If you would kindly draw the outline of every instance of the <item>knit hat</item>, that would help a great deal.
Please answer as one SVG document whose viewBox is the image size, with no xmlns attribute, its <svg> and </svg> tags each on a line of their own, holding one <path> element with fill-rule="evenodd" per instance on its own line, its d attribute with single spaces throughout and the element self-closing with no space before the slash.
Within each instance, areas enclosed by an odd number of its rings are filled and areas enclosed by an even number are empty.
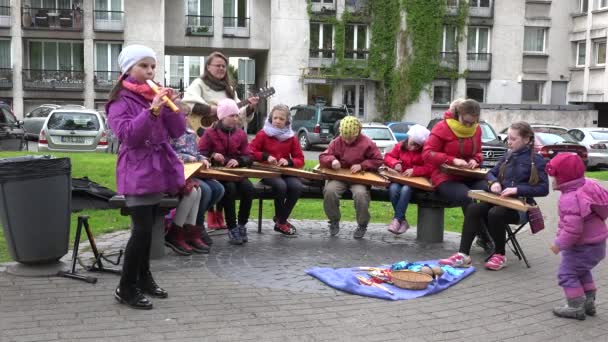
<svg viewBox="0 0 608 342">
<path fill-rule="evenodd" d="M 236 103 L 233 99 L 227 98 L 222 100 L 218 103 L 217 110 L 217 115 L 219 120 L 221 120 L 231 115 L 237 114 L 239 113 L 239 109 Z"/>
<path fill-rule="evenodd" d="M 548 175 L 554 177 L 559 185 L 576 179 L 584 177 L 585 167 L 584 163 L 578 155 L 574 153 L 560 153 L 549 161 L 546 165 L 545 169 Z"/>
<path fill-rule="evenodd" d="M 341 120 L 339 130 L 341 136 L 347 139 L 351 139 L 355 137 L 359 134 L 362 127 L 361 123 L 356 117 L 352 116 L 346 116 Z"/>
<path fill-rule="evenodd" d="M 133 44 L 135 45 L 130 45 L 123 48 L 118 57 L 118 63 L 120 67 L 122 73 L 124 74 L 139 61 L 147 57 L 150 57 L 157 61 L 156 55 L 154 51 L 150 48 L 143 45 Z"/>
<path fill-rule="evenodd" d="M 423 145 L 426 141 L 430 135 L 430 131 L 425 127 L 421 125 L 417 124 L 412 126 L 411 126 L 407 133 L 408 137 L 412 139 L 414 143 L 418 144 L 419 145 Z"/>
</svg>

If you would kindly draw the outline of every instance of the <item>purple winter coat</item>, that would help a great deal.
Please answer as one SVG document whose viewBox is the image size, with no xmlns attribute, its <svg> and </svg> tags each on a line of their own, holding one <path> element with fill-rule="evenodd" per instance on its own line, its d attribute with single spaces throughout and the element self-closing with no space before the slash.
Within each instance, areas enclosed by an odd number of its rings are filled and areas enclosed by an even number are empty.
<svg viewBox="0 0 608 342">
<path fill-rule="evenodd" d="M 577 245 L 593 244 L 602 242 L 608 238 L 608 230 L 605 221 L 608 217 L 608 191 L 605 189 L 594 180 L 583 178 L 578 178 L 573 180 L 559 185 L 559 189 L 562 193 L 559 200 L 559 220 L 557 236 L 555 243 L 561 250 L 565 250 Z"/>
<path fill-rule="evenodd" d="M 150 103 L 140 95 L 123 88 L 116 100 L 111 101 L 106 104 L 106 110 L 109 126 L 121 142 L 116 169 L 117 193 L 127 195 L 140 195 L 163 192 L 175 194 L 185 183 L 183 166 L 169 143 L 169 138 L 177 138 L 184 134 L 186 127 L 185 113 L 175 113 L 165 106 L 162 107 L 159 117 L 153 117 L 149 111 Z"/>
</svg>

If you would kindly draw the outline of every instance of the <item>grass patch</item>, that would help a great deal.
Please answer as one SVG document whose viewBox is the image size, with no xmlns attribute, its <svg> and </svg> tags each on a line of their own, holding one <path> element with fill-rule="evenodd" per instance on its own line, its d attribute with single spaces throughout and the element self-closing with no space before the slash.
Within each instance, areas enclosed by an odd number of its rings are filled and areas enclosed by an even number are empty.
<svg viewBox="0 0 608 342">
<path fill-rule="evenodd" d="M 77 178 L 86 176 L 97 183 L 115 190 L 115 173 L 116 155 L 99 153 L 51 153 L 57 157 L 70 157 L 72 164 L 72 177 Z M 72 243 L 77 225 L 77 216 L 82 215 L 88 215 L 91 228 L 96 237 L 106 233 L 129 228 L 130 221 L 128 217 L 121 216 L 119 210 L 84 210 L 84 211 L 72 214 L 70 236 L 70 247 Z M 319 199 L 300 199 L 294 209 L 292 216 L 298 219 L 327 220 L 323 210 L 323 202 Z M 371 222 L 388 224 L 392 218 L 393 211 L 390 202 L 372 202 L 370 206 Z M 460 208 L 445 209 L 445 226 L 447 230 L 460 232 L 463 218 Z M 352 200 L 341 201 L 342 221 L 355 221 L 355 212 Z M 10 261 L 3 230 L 0 230 L 0 262 Z M 267 199 L 264 203 L 263 218 L 270 219 L 274 216 L 274 202 Z M 414 226 L 417 222 L 417 205 L 411 204 L 407 211 L 407 220 Z M 250 217 L 252 222 L 248 225 L 252 228 L 257 224 L 258 201 L 254 200 Z M 24 152 L 0 152 L 0 158 L 24 155 Z M 313 160 L 308 160 L 305 165 L 306 169 L 310 169 L 319 163 Z M 28 154 L 45 154 L 29 152 Z"/>
<path fill-rule="evenodd" d="M 588 171 L 590 172 L 586 172 L 585 175 L 587 177 L 605 181 L 608 181 L 608 171 Z"/>
</svg>

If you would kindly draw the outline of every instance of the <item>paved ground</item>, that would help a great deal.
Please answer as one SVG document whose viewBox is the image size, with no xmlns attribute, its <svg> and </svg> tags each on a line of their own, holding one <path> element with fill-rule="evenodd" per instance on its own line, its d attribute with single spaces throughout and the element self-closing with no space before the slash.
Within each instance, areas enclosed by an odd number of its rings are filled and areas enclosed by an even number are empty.
<svg viewBox="0 0 608 342">
<path fill-rule="evenodd" d="M 111 296 L 118 280 L 116 275 L 101 274 L 96 285 L 60 278 L 22 278 L 0 273 L 0 341 L 133 341 L 137 340 L 214 341 L 320 341 L 327 340 L 350 341 L 385 341 L 392 340 L 425 341 L 535 341 L 543 340 L 588 341 L 608 340 L 608 307 L 604 290 L 608 286 L 606 262 L 594 273 L 601 289 L 598 296 L 599 314 L 582 322 L 555 318 L 550 310 L 562 302 L 562 294 L 556 283 L 555 271 L 559 258 L 548 251 L 548 243 L 555 234 L 555 197 L 554 193 L 541 203 L 547 218 L 548 229 L 535 236 L 524 233 L 519 238 L 533 266 L 528 269 L 510 253 L 509 267 L 499 272 L 482 270 L 482 251 L 475 248 L 472 253 L 477 272 L 457 285 L 439 294 L 412 300 L 394 302 L 349 295 L 330 288 L 303 273 L 310 267 L 323 265 L 332 267 L 377 265 L 402 260 L 423 260 L 447 256 L 457 250 L 458 234 L 446 233 L 446 242 L 439 244 L 422 244 L 415 241 L 415 230 L 396 238 L 386 232 L 384 225 L 372 225 L 364 240 L 356 241 L 350 238 L 355 225 L 347 222 L 337 238 L 329 237 L 325 222 L 293 220 L 301 233 L 296 239 L 277 235 L 267 220 L 262 234 L 250 232 L 250 241 L 244 248 L 227 245 L 225 235 L 216 236 L 212 254 L 205 256 L 179 257 L 171 254 L 152 264 L 157 281 L 171 293 L 168 299 L 154 301 L 155 310 L 142 312 L 117 304 Z M 129 232 L 119 232 L 98 239 L 101 247 L 114 251 L 125 243 Z"/>
</svg>

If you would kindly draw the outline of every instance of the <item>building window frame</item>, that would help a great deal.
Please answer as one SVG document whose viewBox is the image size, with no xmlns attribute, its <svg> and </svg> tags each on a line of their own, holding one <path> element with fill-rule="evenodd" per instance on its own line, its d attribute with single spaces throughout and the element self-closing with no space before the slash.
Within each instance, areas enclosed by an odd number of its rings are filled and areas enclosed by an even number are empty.
<svg viewBox="0 0 608 342">
<path fill-rule="evenodd" d="M 546 54 L 548 27 L 528 26 L 524 26 L 524 53 L 541 54 Z M 528 44 L 529 46 L 533 45 L 532 43 L 526 44 L 530 40 L 534 38 L 528 35 L 533 34 L 532 30 L 538 31 L 542 31 L 542 50 L 532 49 L 528 49 Z M 537 39 L 539 37 L 534 37 Z"/>
<path fill-rule="evenodd" d="M 467 53 L 474 53 L 478 54 L 485 53 L 489 53 L 491 50 L 491 31 L 490 27 L 484 26 L 469 26 L 468 30 L 467 41 Z M 480 41 L 479 37 L 481 29 L 487 30 L 486 48 L 484 52 L 480 50 Z M 475 48 L 471 51 L 469 44 L 469 40 L 472 30 L 474 30 L 475 38 Z"/>
<path fill-rule="evenodd" d="M 353 24 L 348 24 L 345 26 L 349 27 L 349 26 L 353 27 L 353 46 L 345 46 L 345 50 L 352 50 L 353 52 L 347 56 L 346 51 L 344 57 L 348 59 L 367 59 L 368 54 L 364 52 L 369 50 L 369 25 Z M 365 29 L 365 38 L 364 36 L 365 42 L 363 50 L 359 48 L 359 31 L 361 28 Z M 347 40 L 346 34 L 349 30 L 345 30 L 345 44 Z M 333 41 L 332 44 L 333 47 Z"/>
<path fill-rule="evenodd" d="M 8 42 L 8 50 L 6 54 L 7 56 L 8 61 L 5 61 L 4 58 L 0 60 L 0 68 L 5 69 L 3 68 L 7 68 L 12 69 L 12 62 L 13 58 L 12 53 L 12 42 L 10 38 L 0 38 L 0 41 L 4 42 Z M 1 53 L 0 52 L 0 56 L 5 57 L 1 55 L 5 53 Z"/>
<path fill-rule="evenodd" d="M 454 86 L 452 81 L 448 80 L 434 80 L 433 85 L 432 101 L 433 105 L 448 105 L 452 102 L 454 91 Z M 444 98 L 438 98 L 438 96 L 442 96 Z"/>
<path fill-rule="evenodd" d="M 485 103 L 487 100 L 487 91 L 488 83 L 483 81 L 475 81 L 471 80 L 471 81 L 467 80 L 466 87 L 466 97 L 472 99 L 473 99 L 481 103 Z M 469 89 L 480 89 L 482 93 L 482 94 L 481 98 L 469 96 Z"/>
<path fill-rule="evenodd" d="M 598 0 L 598 9 L 604 9 L 608 8 L 608 0 Z"/>
<path fill-rule="evenodd" d="M 579 6 L 578 6 L 580 13 L 587 13 L 589 8 L 589 0 L 579 0 Z"/>
<path fill-rule="evenodd" d="M 361 118 L 365 117 L 365 110 L 367 98 L 366 94 L 367 88 L 364 83 L 349 83 L 342 86 L 342 96 L 343 102 L 351 114 Z M 350 94 L 346 92 L 350 92 Z"/>
<path fill-rule="evenodd" d="M 443 27 L 442 42 L 442 51 L 440 52 L 457 52 L 458 50 L 457 35 L 457 29 L 455 26 L 451 25 L 444 25 Z M 451 36 L 453 45 L 455 45 L 449 51 L 448 48 L 448 34 Z M 448 32 L 448 28 L 450 31 L 452 32 Z"/>
<path fill-rule="evenodd" d="M 546 82 L 540 81 L 522 81 L 522 101 L 521 99 L 522 104 L 543 104 L 543 99 L 544 83 Z"/>
<path fill-rule="evenodd" d="M 94 46 L 94 63 L 95 71 L 120 71 L 117 60 L 113 61 L 112 58 L 112 45 L 120 46 L 119 51 L 120 52 L 123 46 L 122 42 L 110 41 L 95 41 Z M 107 65 L 102 67 L 99 66 L 98 55 L 97 53 L 99 45 L 106 45 L 108 49 L 107 50 Z"/>
<path fill-rule="evenodd" d="M 482 8 L 491 8 L 492 4 L 492 0 L 469 0 L 469 7 Z M 487 6 L 482 6 L 482 2 L 487 2 Z"/>
<path fill-rule="evenodd" d="M 321 22 L 311 22 L 310 27 L 312 30 L 312 25 L 318 25 L 318 32 L 317 42 L 318 40 L 317 46 L 312 46 L 313 39 L 309 38 L 310 46 L 310 50 L 324 50 L 323 43 L 324 43 L 326 34 L 329 34 L 326 32 L 326 27 L 331 27 L 331 43 L 331 47 L 327 50 L 335 50 L 335 38 L 334 40 L 335 29 L 334 25 Z M 328 53 L 330 52 L 319 52 L 317 55 L 313 56 L 311 52 L 310 57 L 317 58 L 332 58 L 335 52 Z"/>
<path fill-rule="evenodd" d="M 59 46 L 58 44 L 70 44 L 70 69 L 65 71 L 84 71 L 84 44 L 82 41 L 68 40 L 52 40 L 36 39 L 32 39 L 27 41 L 28 50 L 28 54 L 27 58 L 28 68 L 32 70 L 32 43 L 40 43 L 41 50 L 41 65 L 40 70 L 63 70 L 60 63 Z M 56 65 L 52 67 L 45 65 L 45 46 L 50 43 L 53 43 L 57 45 L 56 48 Z M 82 47 L 83 58 L 83 62 L 81 66 L 83 70 L 74 69 L 75 63 L 75 45 L 79 43 Z"/>
<path fill-rule="evenodd" d="M 594 52 L 594 65 L 599 66 L 605 66 L 606 64 L 606 40 L 599 40 L 593 42 Z"/>
<path fill-rule="evenodd" d="M 575 66 L 578 67 L 584 67 L 586 63 L 586 41 L 581 41 L 576 43 L 576 51 Z"/>
</svg>

